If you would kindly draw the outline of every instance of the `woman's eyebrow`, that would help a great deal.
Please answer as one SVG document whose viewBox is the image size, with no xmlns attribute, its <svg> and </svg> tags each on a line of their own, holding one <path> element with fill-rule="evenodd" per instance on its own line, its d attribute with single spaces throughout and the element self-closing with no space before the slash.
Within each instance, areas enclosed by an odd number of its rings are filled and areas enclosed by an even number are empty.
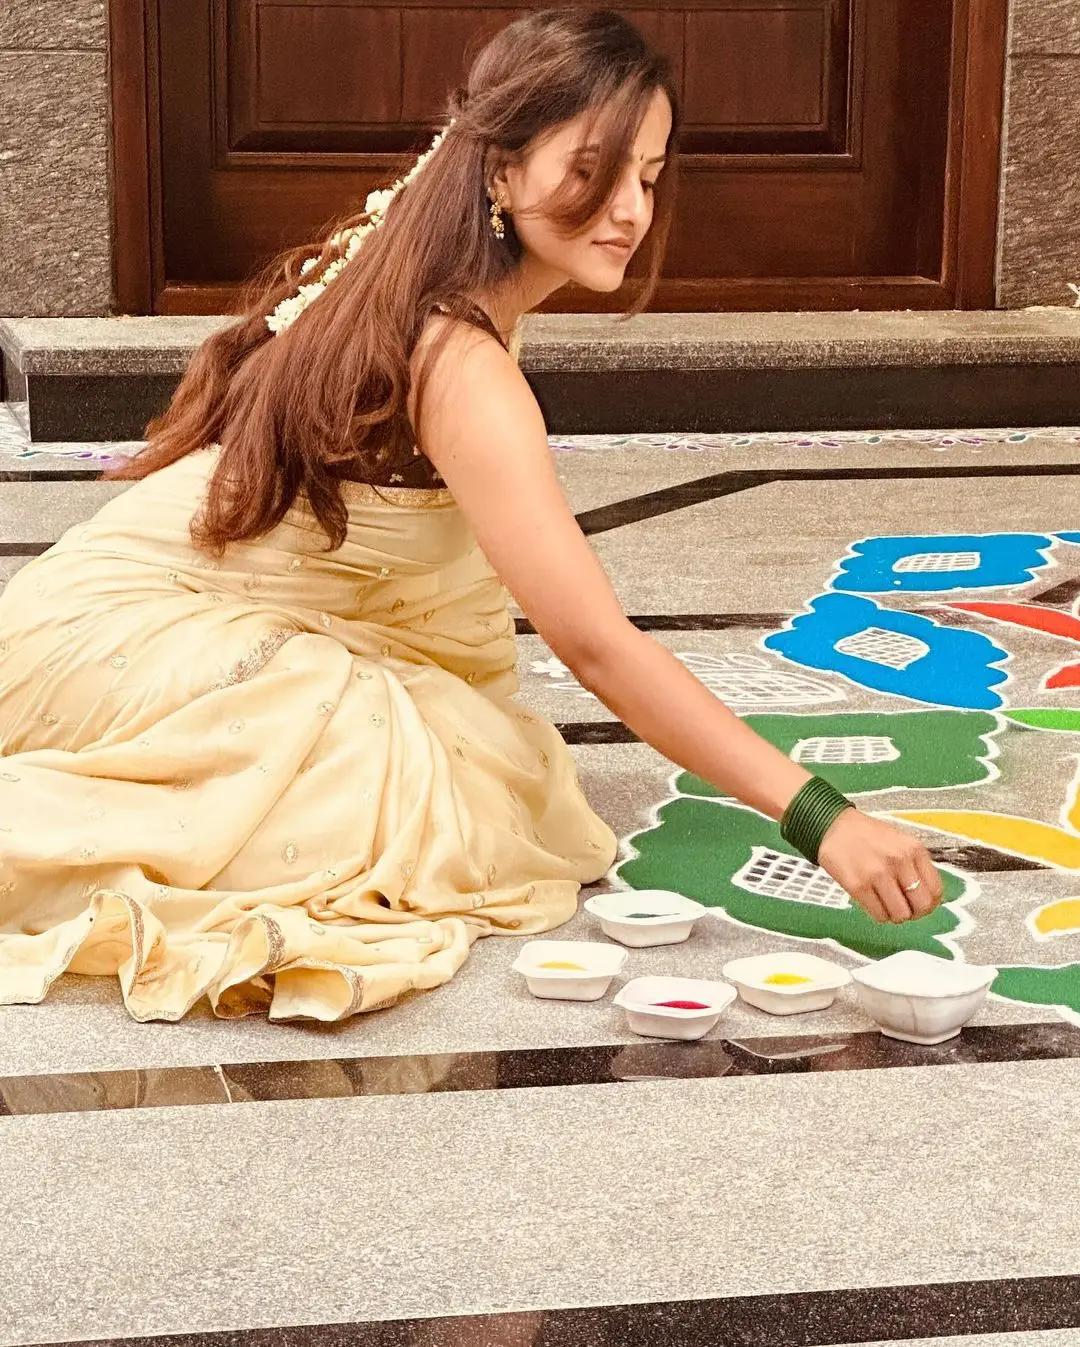
<svg viewBox="0 0 1080 1347">
<path fill-rule="evenodd" d="M 599 152 L 600 146 L 594 142 L 587 145 L 578 147 L 570 152 L 575 155 L 590 154 L 595 154 Z M 648 165 L 666 162 L 667 157 L 664 153 L 644 161 L 643 162 Z"/>
</svg>

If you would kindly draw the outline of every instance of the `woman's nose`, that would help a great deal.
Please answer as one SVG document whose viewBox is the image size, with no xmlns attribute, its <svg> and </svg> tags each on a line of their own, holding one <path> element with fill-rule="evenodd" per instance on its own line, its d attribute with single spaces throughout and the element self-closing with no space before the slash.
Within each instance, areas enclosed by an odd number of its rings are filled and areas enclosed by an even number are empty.
<svg viewBox="0 0 1080 1347">
<path fill-rule="evenodd" d="M 649 205 L 647 193 L 636 177 L 620 185 L 612 202 L 612 216 L 618 223 L 633 224 L 636 228 L 647 219 Z"/>
</svg>

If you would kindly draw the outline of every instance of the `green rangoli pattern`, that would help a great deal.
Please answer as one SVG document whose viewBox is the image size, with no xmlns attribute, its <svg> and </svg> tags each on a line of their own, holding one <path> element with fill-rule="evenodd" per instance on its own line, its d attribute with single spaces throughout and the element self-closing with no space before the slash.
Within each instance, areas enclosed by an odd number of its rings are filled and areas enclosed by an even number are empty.
<svg viewBox="0 0 1080 1347">
<path fill-rule="evenodd" d="M 747 724 L 788 756 L 801 744 L 810 744 L 809 755 L 799 754 L 796 759 L 844 793 L 862 793 L 902 788 L 921 789 L 971 785 L 988 780 L 992 774 L 988 763 L 993 754 L 990 737 L 1003 728 L 1004 722 L 995 714 L 978 711 L 931 710 L 890 713 L 879 712 L 812 715 L 757 714 L 744 717 Z M 678 778 L 677 788 L 680 794 L 714 798 L 722 794 L 699 778 L 687 773 Z M 891 745 L 890 755 L 879 761 L 872 760 L 883 752 L 885 745 Z"/>
<path fill-rule="evenodd" d="M 677 781 L 678 795 L 659 808 L 655 826 L 631 839 L 637 854 L 617 869 L 622 880 L 634 889 L 672 889 L 722 912 L 738 923 L 802 940 L 827 941 L 871 960 L 905 949 L 916 949 L 945 958 L 954 958 L 954 942 L 971 924 L 964 907 L 973 887 L 962 871 L 941 870 L 946 892 L 941 906 L 927 918 L 899 925 L 876 924 L 785 843 L 775 822 L 724 797 L 697 777 L 683 773 Z M 832 746 L 818 751 L 837 755 L 844 741 L 890 743 L 893 751 L 886 761 L 807 763 L 846 793 L 967 786 L 990 780 L 993 736 L 1009 722 L 991 713 L 954 711 L 804 715 L 747 715 L 746 721 L 784 752 L 815 739 Z M 1033 1005 L 1052 1006 L 1080 1018 L 1080 964 L 1005 966 L 1003 960 L 991 991 L 1004 998 Z M 1064 709 L 1011 713 L 1015 723 L 1045 729 L 1080 730 L 1080 713 Z"/>
<path fill-rule="evenodd" d="M 620 866 L 620 877 L 635 889 L 672 889 L 711 907 L 718 907 L 737 922 L 805 940 L 829 940 L 866 958 L 878 959 L 907 948 L 951 958 L 953 953 L 941 939 L 960 931 L 964 920 L 952 906 L 964 898 L 965 882 L 957 874 L 942 872 L 946 890 L 944 903 L 923 920 L 896 925 L 878 924 L 848 900 L 841 906 L 828 906 L 807 898 L 807 885 L 796 876 L 778 885 L 784 892 L 774 895 L 752 891 L 734 878 L 754 859 L 755 848 L 794 859 L 803 871 L 810 867 L 781 838 L 775 822 L 743 806 L 680 796 L 661 807 L 655 827 L 633 839 L 638 855 Z"/>
</svg>

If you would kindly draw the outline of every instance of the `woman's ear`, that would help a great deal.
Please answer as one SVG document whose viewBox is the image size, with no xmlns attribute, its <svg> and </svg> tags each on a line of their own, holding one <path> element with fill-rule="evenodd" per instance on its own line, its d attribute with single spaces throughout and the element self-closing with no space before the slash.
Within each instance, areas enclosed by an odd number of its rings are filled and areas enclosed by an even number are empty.
<svg viewBox="0 0 1080 1347">
<path fill-rule="evenodd" d="M 503 208 L 508 209 L 511 203 L 510 191 L 507 173 L 508 162 L 504 157 L 489 151 L 489 158 L 485 168 L 485 180 L 487 184 L 487 194 L 490 201 L 498 201 Z"/>
</svg>

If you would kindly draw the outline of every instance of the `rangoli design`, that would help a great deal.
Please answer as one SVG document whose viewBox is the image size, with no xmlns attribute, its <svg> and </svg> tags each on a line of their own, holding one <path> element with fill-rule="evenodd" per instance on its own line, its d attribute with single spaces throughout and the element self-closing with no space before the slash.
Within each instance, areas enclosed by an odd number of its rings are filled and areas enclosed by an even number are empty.
<svg viewBox="0 0 1080 1347">
<path fill-rule="evenodd" d="M 926 616 L 885 607 L 865 597 L 830 592 L 810 600 L 807 613 L 794 618 L 784 630 L 764 638 L 764 646 L 795 663 L 818 670 L 833 672 L 869 689 L 935 705 L 974 709 L 994 709 L 1002 704 L 1002 695 L 996 690 L 1009 676 L 1000 666 L 1008 659 L 1008 652 L 980 632 L 943 626 Z"/>
<path fill-rule="evenodd" d="M 950 791 L 983 787 L 997 780 L 1013 736 L 1058 734 L 1061 748 L 1048 761 L 1080 763 L 1080 708 L 1055 701 L 1080 687 L 1080 601 L 1054 604 L 1054 590 L 1070 601 L 1069 584 L 1049 589 L 1045 571 L 1061 562 L 1053 550 L 1080 544 L 1080 530 L 1041 534 L 929 535 L 861 540 L 839 561 L 830 591 L 809 599 L 805 610 L 762 641 L 764 649 L 820 675 L 825 688 L 829 675 L 898 700 L 895 711 L 768 711 L 746 715 L 747 723 L 781 750 L 849 794 L 892 793 L 863 807 L 918 830 L 932 844 L 946 838 L 975 854 L 1011 856 L 1073 880 L 1053 902 L 1042 897 L 1017 923 L 1017 944 L 1060 954 L 1049 964 L 1001 961 L 992 993 L 1006 999 L 1054 1008 L 1080 1025 L 1080 765 L 1056 821 L 965 807 L 971 799 L 950 800 Z M 940 866 L 946 892 L 942 905 L 927 918 L 897 926 L 873 923 L 823 870 L 791 851 L 775 823 L 689 773 L 679 773 L 652 826 L 631 838 L 632 854 L 617 867 L 618 880 L 633 888 L 672 888 L 722 911 L 728 920 L 805 941 L 823 941 L 871 960 L 908 947 L 948 958 L 963 958 L 965 938 L 976 926 L 980 888 L 960 866 Z M 1025 634 L 1025 659 L 1036 649 L 1045 656 L 1046 675 L 1038 675 L 1049 704 L 1008 706 L 1010 651 L 1001 643 L 1011 631 Z M 1047 597 L 996 598 L 983 591 L 1015 589 L 1042 580 Z M 924 798 L 904 806 L 903 793 L 933 790 L 943 798 L 930 808 Z M 1076 659 L 1060 664 L 1061 642 L 1076 646 Z M 895 605 L 906 601 L 935 612 L 942 620 Z M 949 593 L 945 607 L 926 602 L 938 593 Z M 977 598 L 955 596 L 961 590 L 979 590 Z"/>
<path fill-rule="evenodd" d="M 912 789 L 922 790 L 977 785 L 997 777 L 993 761 L 998 751 L 993 738 L 1006 724 L 999 715 L 983 712 L 925 710 L 921 711 L 869 712 L 811 715 L 749 715 L 745 719 L 753 729 L 795 760 L 803 762 L 845 794 Z M 688 772 L 678 776 L 676 787 L 680 794 L 713 798 L 719 794 L 713 787 Z"/>
<path fill-rule="evenodd" d="M 1003 624 L 1008 624 L 1047 634 L 1075 644 L 1080 644 L 1080 619 L 1067 613 L 1032 605 L 994 602 L 965 602 L 953 602 L 950 606 L 958 611 L 977 614 Z M 1049 690 L 1080 687 L 1080 662 L 1066 662 L 1046 677 L 1043 686 Z"/>
<path fill-rule="evenodd" d="M 853 544 L 850 555 L 842 559 L 832 589 L 863 594 L 882 593 L 923 593 L 975 588 L 1006 588 L 1029 584 L 1048 563 L 1053 539 L 1041 534 L 1000 533 L 985 535 L 908 536 L 870 538 Z"/>
<path fill-rule="evenodd" d="M 846 700 L 843 689 L 775 666 L 762 657 L 745 653 L 715 654 L 688 652 L 675 655 L 707 687 L 733 709 L 740 710 L 759 707 L 816 705 Z M 549 678 L 549 686 L 582 699 L 596 700 L 595 695 L 582 687 L 567 666 L 553 656 L 545 660 L 532 661 L 531 672 Z"/>
</svg>

